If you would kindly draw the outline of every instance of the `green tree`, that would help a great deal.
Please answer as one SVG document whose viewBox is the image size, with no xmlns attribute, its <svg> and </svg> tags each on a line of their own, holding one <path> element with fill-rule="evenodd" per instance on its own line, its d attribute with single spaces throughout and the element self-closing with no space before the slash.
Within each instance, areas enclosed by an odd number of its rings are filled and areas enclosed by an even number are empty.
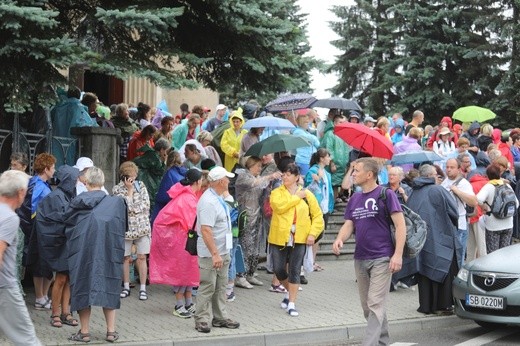
<svg viewBox="0 0 520 346">
<path fill-rule="evenodd" d="M 103 73 L 124 79 L 129 76 L 144 77 L 161 86 L 171 88 L 205 86 L 215 90 L 247 91 L 256 94 L 267 94 L 290 90 L 303 90 L 308 81 L 307 73 L 315 61 L 302 55 L 309 51 L 304 29 L 301 25 L 302 18 L 291 11 L 298 10 L 294 1 L 281 2 L 273 0 L 250 1 L 230 0 L 160 0 L 152 2 L 139 0 L 121 1 L 97 0 L 74 1 L 70 0 L 26 1 L 5 0 L 0 6 L 0 61 L 4 68 L 0 73 L 0 93 L 0 109 L 18 112 L 29 109 L 38 94 L 38 103 L 50 102 L 53 87 L 68 83 L 59 71 L 71 67 Z"/>
</svg>

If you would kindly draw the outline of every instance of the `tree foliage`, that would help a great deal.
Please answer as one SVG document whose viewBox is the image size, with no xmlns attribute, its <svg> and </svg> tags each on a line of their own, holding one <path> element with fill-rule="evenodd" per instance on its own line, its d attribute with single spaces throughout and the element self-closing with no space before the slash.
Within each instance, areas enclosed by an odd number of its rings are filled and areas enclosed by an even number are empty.
<svg viewBox="0 0 520 346">
<path fill-rule="evenodd" d="M 309 49 L 302 18 L 294 1 L 259 0 L 255 1 L 233 0 L 162 0 L 153 1 L 133 0 L 124 1 L 106 0 L 86 0 L 82 1 L 64 0 L 3 0 L 0 7 L 0 62 L 4 68 L 0 72 L 0 107 L 7 111 L 18 112 L 28 109 L 35 103 L 42 104 L 52 102 L 53 88 L 58 85 L 65 85 L 67 81 L 60 72 L 72 66 L 80 67 L 124 79 L 130 76 L 144 77 L 163 87 L 172 88 L 205 86 L 218 91 L 224 91 L 235 97 L 242 93 L 258 96 L 275 94 L 286 91 L 306 91 L 309 83 L 308 73 L 315 64 L 314 59 L 303 56 Z"/>
<path fill-rule="evenodd" d="M 414 109 L 423 109 L 431 122 L 435 123 L 442 115 L 451 115 L 458 107 L 474 104 L 494 109 L 504 118 L 513 119 L 519 103 L 511 98 L 514 93 L 512 87 L 518 91 L 517 57 L 512 53 L 518 39 L 518 14 L 511 16 L 504 3 L 490 0 L 401 1 L 393 0 L 357 0 L 354 7 L 336 7 L 334 11 L 341 21 L 332 24 L 332 28 L 342 37 L 333 44 L 345 52 L 329 69 L 339 72 L 342 81 L 331 90 L 336 94 L 342 94 L 348 97 L 354 96 L 371 112 L 381 115 L 396 111 L 410 115 Z M 519 1 L 511 0 L 509 5 L 513 10 Z"/>
</svg>

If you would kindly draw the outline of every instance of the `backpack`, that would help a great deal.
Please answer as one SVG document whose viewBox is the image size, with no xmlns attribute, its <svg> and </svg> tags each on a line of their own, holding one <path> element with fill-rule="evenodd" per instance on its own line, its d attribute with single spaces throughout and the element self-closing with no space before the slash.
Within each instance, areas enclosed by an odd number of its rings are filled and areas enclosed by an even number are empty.
<svg viewBox="0 0 520 346">
<path fill-rule="evenodd" d="M 492 204 L 490 205 L 486 202 L 491 209 L 488 213 L 499 219 L 505 219 L 514 216 L 516 212 L 516 196 L 514 192 L 507 184 L 503 184 L 499 185 L 491 184 L 495 187 L 495 191 Z"/>
<path fill-rule="evenodd" d="M 420 216 L 405 205 L 401 204 L 405 221 L 406 229 L 406 236 L 405 245 L 403 251 L 403 257 L 410 258 L 415 258 L 421 251 L 426 241 L 427 235 L 427 224 Z M 388 188 L 383 186 L 379 198 L 383 200 L 387 217 L 389 220 L 392 238 L 395 247 L 395 227 L 391 218 L 388 212 L 388 209 L 386 204 L 387 192 Z"/>
<path fill-rule="evenodd" d="M 470 218 L 478 214 L 478 209 L 475 207 L 474 207 L 467 205 L 461 198 L 454 194 L 453 195 L 463 203 L 465 207 L 466 213 L 466 217 L 469 218 Z M 454 181 L 453 185 L 458 186 L 458 185 L 462 180 L 465 177 L 459 177 L 458 179 Z"/>
</svg>

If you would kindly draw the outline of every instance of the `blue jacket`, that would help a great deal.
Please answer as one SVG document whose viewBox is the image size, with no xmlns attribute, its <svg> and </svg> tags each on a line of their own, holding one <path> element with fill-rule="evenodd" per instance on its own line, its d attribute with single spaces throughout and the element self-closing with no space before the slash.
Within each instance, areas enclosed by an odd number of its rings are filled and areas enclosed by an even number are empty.
<svg viewBox="0 0 520 346">
<path fill-rule="evenodd" d="M 327 184 L 326 189 L 328 196 L 329 200 L 328 207 L 328 213 L 332 213 L 334 210 L 334 195 L 332 183 L 332 176 L 328 171 L 324 170 L 327 177 Z M 309 170 L 305 176 L 305 180 L 304 183 L 305 187 L 309 187 L 313 181 L 312 174 L 318 174 L 319 166 L 316 164 L 309 168 Z M 311 191 L 315 196 L 321 208 L 321 202 L 323 199 L 322 190 L 324 182 L 321 178 L 318 184 L 319 190 L 312 189 Z"/>
<path fill-rule="evenodd" d="M 187 170 L 184 166 L 176 167 L 178 166 L 173 166 L 167 170 L 162 179 L 159 186 L 155 199 L 155 204 L 151 216 L 151 222 L 152 224 L 159 212 L 171 199 L 167 193 L 170 188 L 185 177 Z"/>
</svg>

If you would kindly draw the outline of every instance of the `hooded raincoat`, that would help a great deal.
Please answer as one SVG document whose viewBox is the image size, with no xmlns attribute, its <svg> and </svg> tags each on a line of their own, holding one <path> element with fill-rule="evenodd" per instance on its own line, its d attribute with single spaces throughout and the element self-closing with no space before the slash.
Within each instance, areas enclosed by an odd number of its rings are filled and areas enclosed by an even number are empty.
<svg viewBox="0 0 520 346">
<path fill-rule="evenodd" d="M 48 195 L 39 203 L 36 216 L 35 222 L 38 244 L 39 257 L 43 265 L 47 266 L 53 271 L 60 272 L 64 272 L 68 271 L 68 263 L 67 258 L 64 214 L 70 202 L 76 195 L 76 183 L 80 173 L 78 169 L 67 165 L 59 167 L 57 173 L 57 177 L 59 181 L 58 187 Z"/>
<path fill-rule="evenodd" d="M 155 198 L 160 184 L 165 171 L 165 163 L 161 159 L 158 153 L 147 144 L 140 149 L 144 154 L 138 157 L 133 160 L 139 169 L 138 174 L 138 179 L 144 183 L 148 191 L 150 202 L 150 210 L 153 210 L 155 202 Z"/>
<path fill-rule="evenodd" d="M 225 155 L 224 162 L 224 166 L 226 170 L 231 172 L 235 165 L 238 161 L 238 155 L 240 151 L 240 146 L 242 139 L 248 130 L 242 129 L 244 122 L 241 109 L 240 108 L 232 114 L 229 120 L 231 127 L 225 130 L 222 136 L 220 144 L 221 149 Z M 232 120 L 236 118 L 240 119 L 242 123 L 239 131 L 235 131 Z M 233 157 L 236 153 L 237 157 Z"/>
<path fill-rule="evenodd" d="M 120 309 L 120 302 L 121 282 L 123 273 L 124 239 L 127 228 L 127 208 L 123 198 L 107 195 L 104 191 L 96 190 L 82 193 L 71 201 L 64 217 L 66 226 L 65 232 L 67 239 L 68 258 L 71 292 L 71 311 L 77 311 L 93 306 L 99 306 L 110 309 Z"/>
<path fill-rule="evenodd" d="M 429 279 L 438 283 L 443 283 L 445 280 L 452 264 L 455 254 L 457 259 L 457 263 L 460 263 L 462 254 L 462 247 L 459 242 L 457 237 L 458 213 L 457 205 L 454 198 L 442 187 L 435 184 L 434 178 L 427 178 L 419 177 L 414 180 L 413 191 L 407 202 L 407 206 L 420 215 L 423 220 L 427 223 L 428 227 L 427 239 L 423 248 L 418 257 L 418 272 Z"/>
<path fill-rule="evenodd" d="M 336 166 L 336 171 L 333 173 L 331 173 L 332 177 L 332 186 L 340 186 L 342 182 L 343 178 L 346 173 L 346 168 L 349 162 L 349 155 L 352 148 L 346 144 L 346 142 L 334 134 L 334 127 L 333 122 L 329 121 L 325 128 L 324 134 L 320 142 L 320 147 L 326 148 L 329 152 L 332 160 Z"/>
<path fill-rule="evenodd" d="M 184 186 L 177 182 L 168 192 L 171 200 L 158 214 L 153 225 L 153 234 L 151 246 L 149 264 L 150 282 L 156 284 L 162 284 L 178 286 L 198 286 L 200 278 L 198 263 L 198 257 L 190 255 L 185 249 L 188 230 L 193 227 L 196 215 L 196 209 L 198 198 L 190 186 Z"/>
</svg>

